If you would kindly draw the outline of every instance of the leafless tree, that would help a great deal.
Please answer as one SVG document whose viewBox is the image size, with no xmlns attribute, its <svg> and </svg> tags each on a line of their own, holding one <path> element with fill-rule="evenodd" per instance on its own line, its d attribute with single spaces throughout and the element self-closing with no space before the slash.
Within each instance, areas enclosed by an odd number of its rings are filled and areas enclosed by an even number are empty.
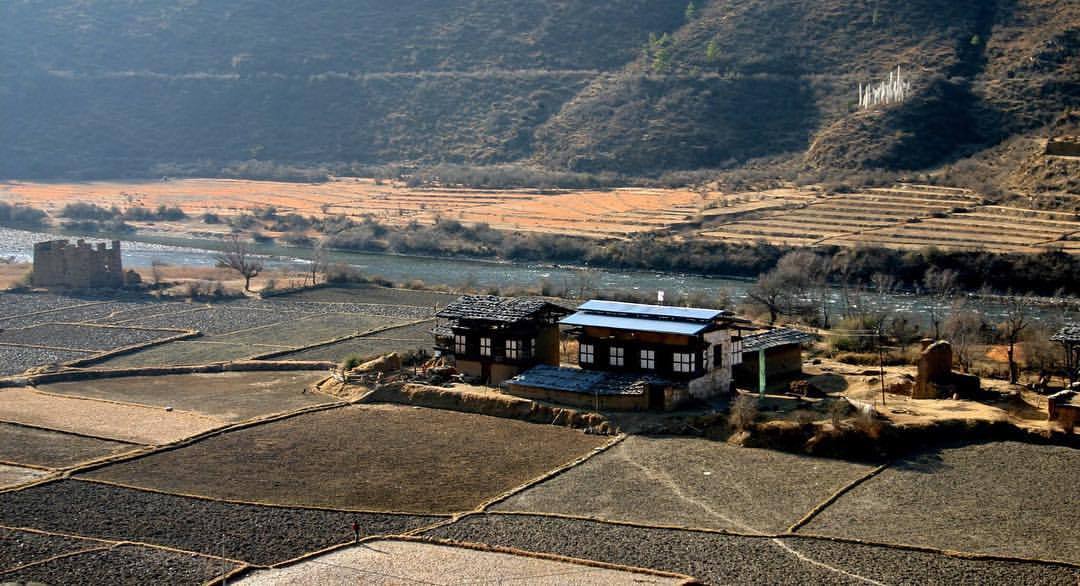
<svg viewBox="0 0 1080 586">
<path fill-rule="evenodd" d="M 934 331 L 935 339 L 940 339 L 942 335 L 942 326 L 948 314 L 947 304 L 956 294 L 958 283 L 958 275 L 951 269 L 940 270 L 931 268 L 926 271 L 923 280 L 923 286 L 931 298 L 927 309 Z"/>
<path fill-rule="evenodd" d="M 325 282 L 329 264 L 327 251 L 323 242 L 319 242 L 313 250 L 313 255 L 310 270 L 310 278 L 312 286 L 318 285 L 318 276 L 322 274 Z"/>
<path fill-rule="evenodd" d="M 735 431 L 744 431 L 750 428 L 754 423 L 758 415 L 758 402 L 757 398 L 749 395 L 741 395 L 732 402 L 730 408 L 729 419 L 729 423 Z"/>
<path fill-rule="evenodd" d="M 1007 352 L 1010 383 L 1015 384 L 1019 378 L 1019 368 L 1015 358 L 1015 347 L 1020 342 L 1025 331 L 1030 325 L 1030 301 L 1026 296 L 1008 294 L 1006 298 L 1006 311 L 1004 319 L 999 328 L 1003 339 L 1007 345 Z"/>
<path fill-rule="evenodd" d="M 240 239 L 239 235 L 234 234 L 229 237 L 224 252 L 217 254 L 215 258 L 219 265 L 237 271 L 245 280 L 245 291 L 250 291 L 250 285 L 251 279 L 259 275 L 263 270 L 264 266 L 263 261 L 251 253 L 246 243 Z"/>
<path fill-rule="evenodd" d="M 964 372 L 970 372 L 973 362 L 972 347 L 983 334 L 986 328 L 986 324 L 981 314 L 967 307 L 963 301 L 958 301 L 953 304 L 949 317 L 944 323 L 945 336 L 953 346 L 958 363 Z"/>
</svg>

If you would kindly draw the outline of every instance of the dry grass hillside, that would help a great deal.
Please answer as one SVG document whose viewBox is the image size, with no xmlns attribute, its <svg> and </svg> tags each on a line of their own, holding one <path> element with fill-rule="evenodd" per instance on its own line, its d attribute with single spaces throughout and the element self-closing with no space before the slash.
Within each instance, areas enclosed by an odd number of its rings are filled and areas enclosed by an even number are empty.
<svg viewBox="0 0 1080 586">
<path fill-rule="evenodd" d="M 470 165 L 517 163 L 557 170 L 648 176 L 676 170 L 730 168 L 763 156 L 804 163 L 816 172 L 930 170 L 970 158 L 1004 141 L 1036 137 L 1055 117 L 1078 103 L 1080 7 L 1066 0 L 715 0 L 688 5 L 683 0 L 449 1 L 280 2 L 155 0 L 122 6 L 100 0 L 65 0 L 54 3 L 5 3 L 0 12 L 0 108 L 10 113 L 0 146 L 0 177 L 69 178 L 217 174 L 237 162 L 258 161 L 247 169 L 354 169 L 356 165 L 452 163 Z M 877 82 L 899 67 L 911 77 L 912 97 L 903 103 L 857 112 L 857 85 Z M 1065 172 L 1056 165 L 1025 172 L 1033 181 L 997 184 L 1036 192 Z"/>
</svg>

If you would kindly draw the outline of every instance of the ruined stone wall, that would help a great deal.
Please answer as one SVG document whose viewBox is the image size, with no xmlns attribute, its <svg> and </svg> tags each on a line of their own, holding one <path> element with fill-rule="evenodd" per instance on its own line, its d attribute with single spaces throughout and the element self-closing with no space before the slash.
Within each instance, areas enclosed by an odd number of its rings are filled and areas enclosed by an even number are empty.
<svg viewBox="0 0 1080 586">
<path fill-rule="evenodd" d="M 80 239 L 73 245 L 67 239 L 37 243 L 34 248 L 34 261 L 32 284 L 39 287 L 60 287 L 76 289 L 111 288 L 121 288 L 124 283 L 120 243 L 113 240 L 111 247 L 103 243 L 93 246 Z"/>
</svg>

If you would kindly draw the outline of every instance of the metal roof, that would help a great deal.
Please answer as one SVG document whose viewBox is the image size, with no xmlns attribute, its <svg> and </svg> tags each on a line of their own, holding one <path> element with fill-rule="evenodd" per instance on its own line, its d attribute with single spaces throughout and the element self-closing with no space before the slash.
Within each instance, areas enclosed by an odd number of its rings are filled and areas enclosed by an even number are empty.
<svg viewBox="0 0 1080 586">
<path fill-rule="evenodd" d="M 612 316 L 585 312 L 578 312 L 560 321 L 562 325 L 600 327 L 624 330 L 685 335 L 694 336 L 710 328 L 714 324 L 707 322 L 675 321 Z"/>
<path fill-rule="evenodd" d="M 578 307 L 578 311 L 586 311 L 596 313 L 617 314 L 621 316 L 637 316 L 645 318 L 710 321 L 730 314 L 723 310 L 678 307 L 596 300 L 590 300 Z"/>
<path fill-rule="evenodd" d="M 785 345 L 805 343 L 814 339 L 812 334 L 789 328 L 778 328 L 771 330 L 743 337 L 742 346 L 742 352 L 756 352 L 764 349 L 768 349 Z"/>
<path fill-rule="evenodd" d="M 542 311 L 547 310 L 564 315 L 572 311 L 542 299 L 525 297 L 502 297 L 486 295 L 482 296 L 463 296 L 437 313 L 437 317 L 449 319 L 513 323 L 529 319 Z"/>
<path fill-rule="evenodd" d="M 641 395 L 647 392 L 651 385 L 671 386 L 671 382 L 655 376 L 646 374 L 593 371 L 544 365 L 539 365 L 505 382 L 507 383 L 537 388 L 594 395 Z"/>
</svg>

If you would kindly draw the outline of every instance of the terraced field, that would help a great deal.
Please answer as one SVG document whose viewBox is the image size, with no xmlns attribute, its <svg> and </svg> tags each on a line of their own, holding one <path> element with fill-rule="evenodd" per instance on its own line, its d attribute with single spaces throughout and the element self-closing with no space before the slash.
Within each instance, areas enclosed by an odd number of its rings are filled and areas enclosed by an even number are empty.
<svg viewBox="0 0 1080 586">
<path fill-rule="evenodd" d="M 1080 232 L 1080 223 L 1074 214 L 981 204 L 982 199 L 970 191 L 951 188 L 902 184 L 889 188 L 873 188 L 857 193 L 828 196 L 808 201 L 797 209 L 765 212 L 753 218 L 712 225 L 701 234 L 708 238 L 740 242 L 768 241 L 775 244 L 796 246 L 869 244 L 902 249 L 915 249 L 933 245 L 941 248 L 965 250 L 982 249 L 999 252 L 1038 252 L 1057 247 L 1070 252 L 1080 253 L 1080 239 L 1073 240 Z"/>
</svg>

